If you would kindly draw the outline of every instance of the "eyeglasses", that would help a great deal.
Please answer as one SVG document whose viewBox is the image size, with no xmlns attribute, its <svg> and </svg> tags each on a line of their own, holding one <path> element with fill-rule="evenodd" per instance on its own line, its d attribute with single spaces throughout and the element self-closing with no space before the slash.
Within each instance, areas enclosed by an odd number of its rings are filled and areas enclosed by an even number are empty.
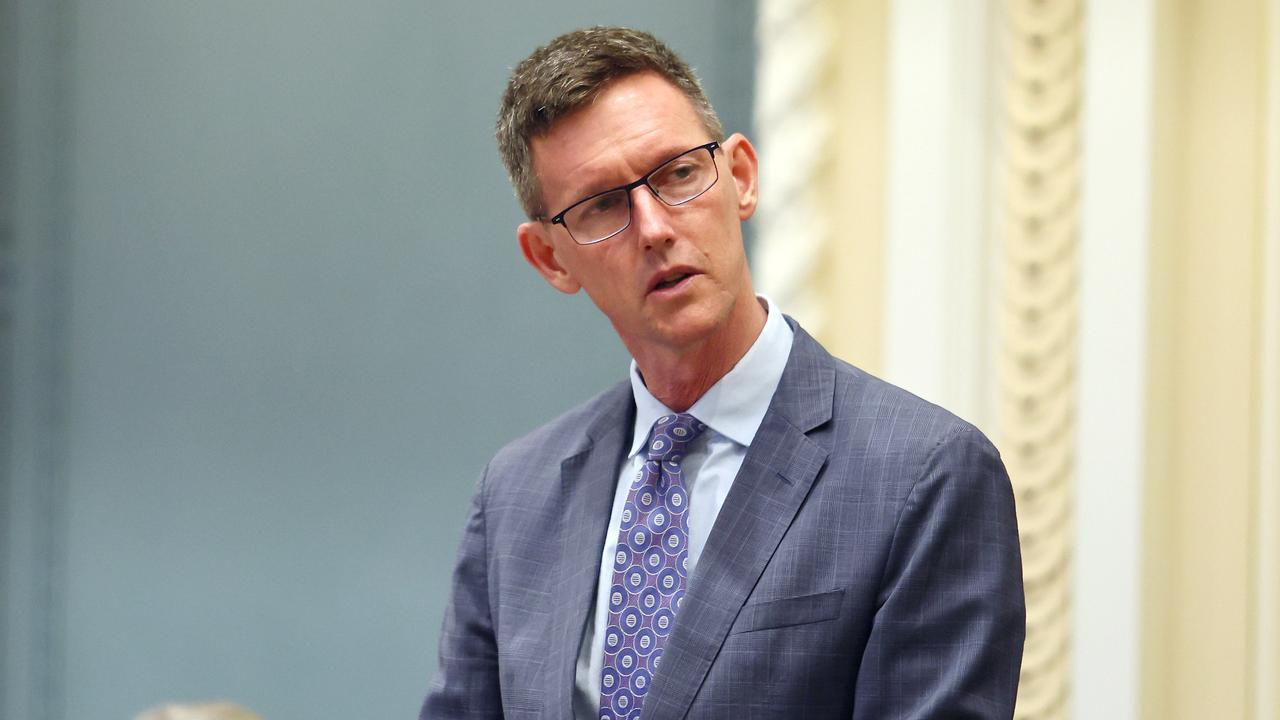
<svg viewBox="0 0 1280 720">
<path fill-rule="evenodd" d="M 632 217 L 631 191 L 640 186 L 646 186 L 654 196 L 669 206 L 677 206 L 690 202 L 710 189 L 718 181 L 718 170 L 713 155 L 721 143 L 714 141 L 693 148 L 667 160 L 634 182 L 597 193 L 575 203 L 551 218 L 550 223 L 563 225 L 573 240 L 581 246 L 598 243 L 622 232 L 629 227 Z"/>
</svg>

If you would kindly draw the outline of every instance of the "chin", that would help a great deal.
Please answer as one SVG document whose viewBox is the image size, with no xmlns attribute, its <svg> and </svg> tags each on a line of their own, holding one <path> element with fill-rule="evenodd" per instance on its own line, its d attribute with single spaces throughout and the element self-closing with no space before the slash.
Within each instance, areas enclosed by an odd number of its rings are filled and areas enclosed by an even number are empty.
<svg viewBox="0 0 1280 720">
<path fill-rule="evenodd" d="M 688 308 L 663 326 L 656 328 L 656 335 L 662 343 L 670 347 L 687 347 L 700 344 L 719 335 L 728 323 L 729 313 L 727 308 L 719 309 L 699 307 Z"/>
</svg>

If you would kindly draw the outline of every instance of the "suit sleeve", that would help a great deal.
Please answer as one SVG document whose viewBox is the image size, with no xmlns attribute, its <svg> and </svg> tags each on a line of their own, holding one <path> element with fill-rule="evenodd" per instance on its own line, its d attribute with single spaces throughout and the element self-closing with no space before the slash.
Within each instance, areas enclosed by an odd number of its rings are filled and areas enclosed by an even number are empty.
<svg viewBox="0 0 1280 720">
<path fill-rule="evenodd" d="M 1012 718 L 1025 634 L 1025 610 L 1017 523 L 1010 480 L 994 446 L 976 430 L 968 427 L 943 439 L 929 454 L 900 514 L 878 597 L 879 605 L 858 675 L 854 719 Z"/>
<path fill-rule="evenodd" d="M 437 675 L 427 695 L 420 714 L 420 720 L 446 720 L 456 718 L 502 718 L 502 711 L 498 669 L 498 656 L 493 623 L 490 611 L 484 492 L 486 477 L 482 475 L 471 504 L 453 574 L 451 595 L 446 611 L 439 643 Z"/>
</svg>

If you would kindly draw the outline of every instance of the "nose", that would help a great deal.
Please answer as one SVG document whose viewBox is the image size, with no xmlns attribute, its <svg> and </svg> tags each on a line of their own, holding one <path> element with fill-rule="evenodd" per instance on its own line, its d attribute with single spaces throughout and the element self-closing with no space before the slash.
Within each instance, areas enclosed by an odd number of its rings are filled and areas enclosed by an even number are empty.
<svg viewBox="0 0 1280 720">
<path fill-rule="evenodd" d="M 637 237 L 643 244 L 647 248 L 663 244 L 670 244 L 675 237 L 671 224 L 671 208 L 656 197 L 648 187 L 643 185 L 633 190 L 631 196 L 632 223 L 635 228 Z"/>
</svg>

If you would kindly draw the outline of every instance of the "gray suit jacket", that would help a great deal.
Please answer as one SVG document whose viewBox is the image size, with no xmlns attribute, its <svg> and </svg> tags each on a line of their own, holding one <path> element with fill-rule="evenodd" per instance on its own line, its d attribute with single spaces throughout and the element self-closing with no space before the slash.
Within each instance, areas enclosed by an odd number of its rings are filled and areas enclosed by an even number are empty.
<svg viewBox="0 0 1280 720">
<path fill-rule="evenodd" d="M 1017 527 L 1010 483 L 996 450 L 980 432 L 954 415 L 831 357 L 791 320 L 796 333 L 791 354 L 775 396 L 709 536 L 643 708 L 644 720 L 685 718 L 1011 718 L 1024 638 L 1024 603 Z M 466 523 L 440 642 L 439 672 L 422 708 L 422 718 L 570 718 L 580 639 L 590 616 L 616 480 L 629 440 L 635 403 L 625 382 L 500 450 L 482 476 Z"/>
</svg>

